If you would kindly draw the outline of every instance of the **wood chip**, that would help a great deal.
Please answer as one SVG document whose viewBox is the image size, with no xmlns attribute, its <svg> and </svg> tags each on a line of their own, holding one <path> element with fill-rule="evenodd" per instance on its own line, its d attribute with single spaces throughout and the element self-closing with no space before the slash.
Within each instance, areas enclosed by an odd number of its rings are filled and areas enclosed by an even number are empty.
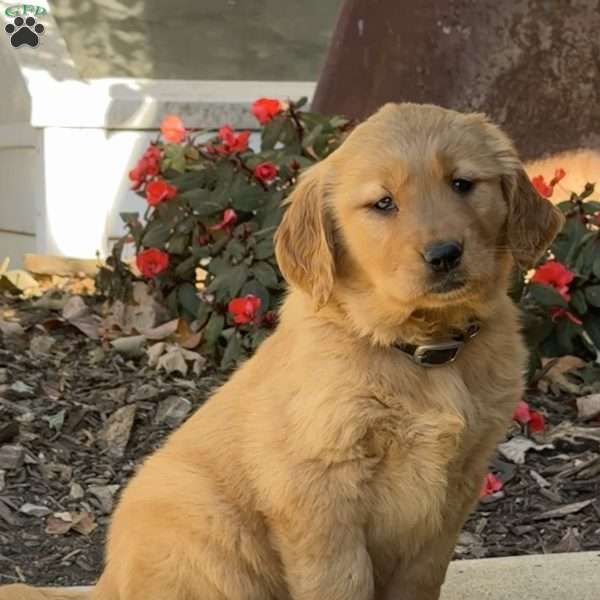
<svg viewBox="0 0 600 600">
<path fill-rule="evenodd" d="M 584 500 L 586 501 L 577 502 L 565 505 L 558 508 L 547 511 L 533 517 L 533 520 L 537 521 L 558 518 L 562 518 L 568 515 L 576 513 L 582 510 L 592 504 L 593 500 Z"/>
</svg>

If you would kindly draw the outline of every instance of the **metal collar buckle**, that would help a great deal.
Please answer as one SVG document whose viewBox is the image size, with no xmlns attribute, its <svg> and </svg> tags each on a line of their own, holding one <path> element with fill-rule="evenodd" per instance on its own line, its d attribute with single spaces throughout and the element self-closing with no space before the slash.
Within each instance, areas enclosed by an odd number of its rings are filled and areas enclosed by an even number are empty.
<svg viewBox="0 0 600 600">
<path fill-rule="evenodd" d="M 417 346 L 409 344 L 395 344 L 394 346 L 412 359 L 417 364 L 424 367 L 429 368 L 446 365 L 455 361 L 466 342 L 474 337 L 479 333 L 480 327 L 479 323 L 474 322 L 469 325 L 465 331 L 459 333 L 454 339 L 441 342 L 422 345 Z"/>
<path fill-rule="evenodd" d="M 412 354 L 409 353 L 415 363 L 425 367 L 435 367 L 454 362 L 464 345 L 464 341 L 453 341 L 451 342 L 432 344 L 417 346 Z"/>
</svg>

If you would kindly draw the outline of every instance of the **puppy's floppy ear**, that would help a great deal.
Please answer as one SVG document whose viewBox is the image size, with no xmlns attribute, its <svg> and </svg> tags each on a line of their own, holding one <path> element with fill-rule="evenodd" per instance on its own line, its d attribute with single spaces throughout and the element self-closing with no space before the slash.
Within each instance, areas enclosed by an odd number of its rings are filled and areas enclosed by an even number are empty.
<svg viewBox="0 0 600 600">
<path fill-rule="evenodd" d="M 295 189 L 286 201 L 288 207 L 275 235 L 275 251 L 278 264 L 286 280 L 292 285 L 296 286 L 312 296 L 317 310 L 329 300 L 333 286 L 335 271 L 333 237 L 333 227 L 326 203 L 324 176 L 326 165 L 321 163 L 306 171 L 301 177 Z"/>
<path fill-rule="evenodd" d="M 504 193 L 508 206 L 507 229 L 507 239 L 516 263 L 522 269 L 527 269 L 534 265 L 547 249 L 561 229 L 565 220 L 560 210 L 553 205 L 550 201 L 540 196 L 533 186 L 523 167 L 520 163 L 514 172 L 502 179 Z"/>
<path fill-rule="evenodd" d="M 526 269 L 534 265 L 550 245 L 564 223 L 564 216 L 551 202 L 538 194 L 531 182 L 510 139 L 500 128 L 490 122 L 485 115 L 475 114 L 469 117 L 474 122 L 483 123 L 487 134 L 487 150 L 499 163 L 502 188 L 508 210 L 506 226 L 506 241 L 519 268 Z"/>
</svg>

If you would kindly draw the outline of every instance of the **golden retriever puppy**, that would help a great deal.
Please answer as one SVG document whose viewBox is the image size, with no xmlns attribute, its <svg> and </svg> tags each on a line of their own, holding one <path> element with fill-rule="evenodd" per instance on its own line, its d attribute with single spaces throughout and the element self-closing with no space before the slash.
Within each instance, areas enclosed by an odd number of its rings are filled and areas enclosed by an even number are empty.
<svg viewBox="0 0 600 600">
<path fill-rule="evenodd" d="M 277 330 L 237 372 L 147 461 L 125 490 L 111 522 L 104 573 L 90 597 L 100 600 L 437 600 L 459 531 L 478 497 L 490 457 L 522 394 L 526 352 L 520 335 L 517 312 L 506 292 L 512 266 L 528 267 L 543 253 L 563 223 L 559 211 L 535 193 L 509 139 L 480 114 L 466 115 L 429 105 L 388 104 L 354 131 L 337 151 L 302 175 L 276 236 L 276 258 L 290 286 Z M 1 599 L 28 598 L 3 592 Z"/>
</svg>

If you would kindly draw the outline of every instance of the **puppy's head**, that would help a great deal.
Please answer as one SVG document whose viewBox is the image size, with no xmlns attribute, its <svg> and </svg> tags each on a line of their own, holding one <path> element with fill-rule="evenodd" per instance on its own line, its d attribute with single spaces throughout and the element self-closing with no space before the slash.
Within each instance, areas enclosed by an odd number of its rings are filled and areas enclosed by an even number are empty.
<svg viewBox="0 0 600 600">
<path fill-rule="evenodd" d="M 305 173 L 289 199 L 289 206 L 276 236 L 276 254 L 281 269 L 288 282 L 310 294 L 318 307 L 334 296 L 345 305 L 358 302 L 387 321 L 404 320 L 419 311 L 474 306 L 489 301 L 491 294 L 504 293 L 513 259 L 522 269 L 532 265 L 542 254 L 563 224 L 560 212 L 535 192 L 509 139 L 480 114 L 466 115 L 429 105 L 389 104 L 353 131 L 343 145 L 328 158 Z"/>
</svg>

